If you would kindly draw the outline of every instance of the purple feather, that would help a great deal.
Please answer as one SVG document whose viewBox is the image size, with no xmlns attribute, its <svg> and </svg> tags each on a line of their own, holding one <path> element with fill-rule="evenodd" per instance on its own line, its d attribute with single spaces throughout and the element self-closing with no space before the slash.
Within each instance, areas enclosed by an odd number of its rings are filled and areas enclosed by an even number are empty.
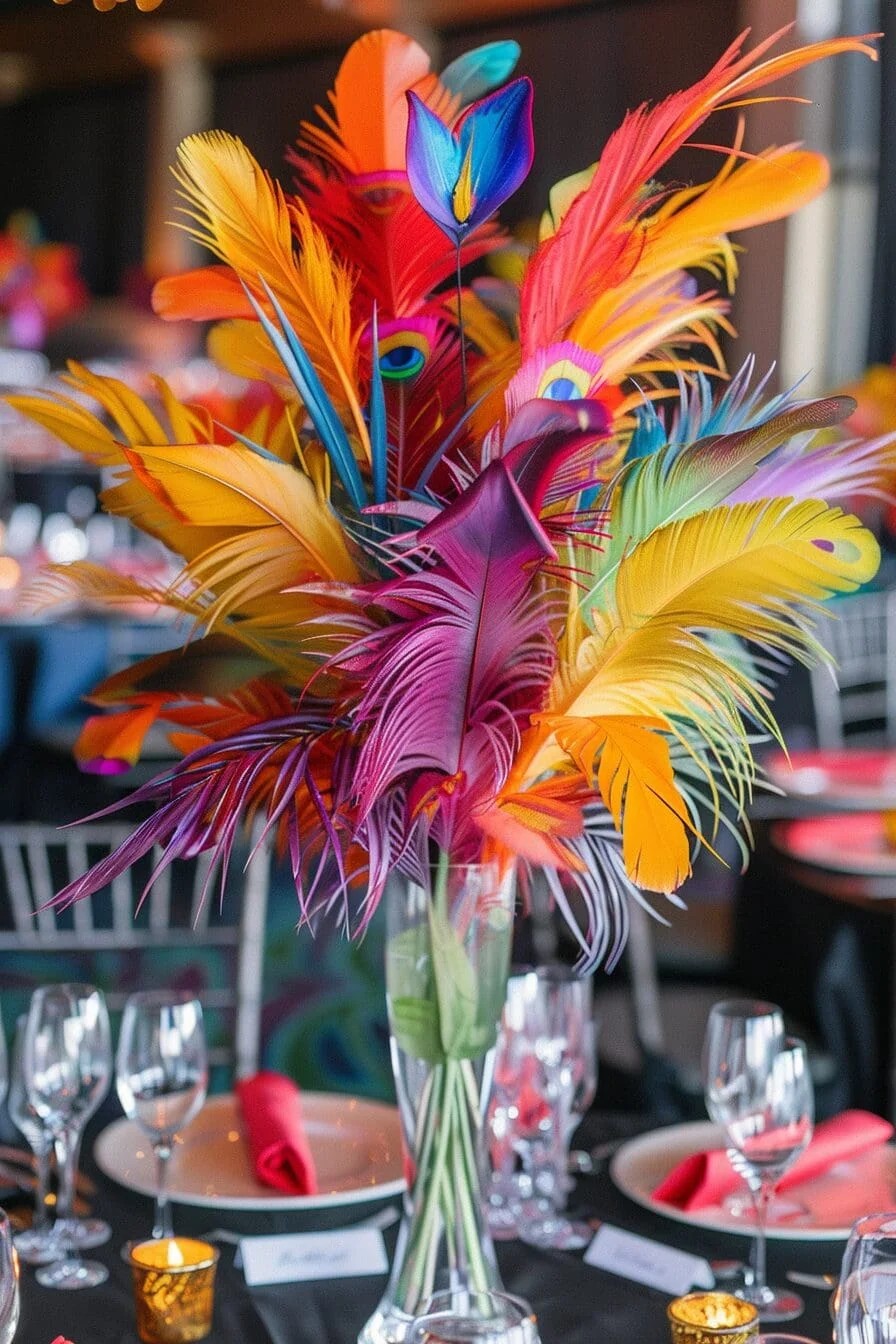
<svg viewBox="0 0 896 1344">
<path fill-rule="evenodd" d="M 408 92 L 409 115 L 406 148 L 407 174 L 413 193 L 424 210 L 448 236 L 458 243 L 466 234 L 490 217 L 526 179 L 535 154 L 532 124 L 532 81 L 520 78 L 468 107 L 453 131 L 413 92 Z"/>
<path fill-rule="evenodd" d="M 488 466 L 466 493 L 413 538 L 414 553 L 432 563 L 371 591 L 372 602 L 392 620 L 354 643 L 338 661 L 346 668 L 363 673 L 365 688 L 355 719 L 369 731 L 358 757 L 356 784 L 360 821 L 369 821 L 378 802 L 414 772 L 422 776 L 415 789 L 412 816 L 432 790 L 442 818 L 469 819 L 477 799 L 491 798 L 507 777 L 521 732 L 533 711 L 542 705 L 553 666 L 553 647 L 549 635 L 549 607 L 536 585 L 541 566 L 555 556 L 549 541 L 502 460 Z"/>
</svg>

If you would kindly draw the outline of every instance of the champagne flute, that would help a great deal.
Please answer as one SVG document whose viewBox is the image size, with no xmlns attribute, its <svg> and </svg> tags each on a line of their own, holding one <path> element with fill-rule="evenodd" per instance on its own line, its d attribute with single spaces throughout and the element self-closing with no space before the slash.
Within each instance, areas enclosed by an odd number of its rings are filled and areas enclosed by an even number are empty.
<svg viewBox="0 0 896 1344">
<path fill-rule="evenodd" d="M 792 1291 L 769 1287 L 766 1278 L 766 1213 L 778 1180 L 809 1143 L 813 1126 L 813 1095 L 805 1047 L 801 1041 L 784 1037 L 780 1009 L 762 1002 L 731 1001 L 715 1005 L 710 1014 L 704 1050 L 704 1078 L 707 1109 L 712 1119 L 726 1128 L 729 1161 L 749 1187 L 756 1213 L 756 1231 L 752 1255 L 753 1281 L 737 1293 L 757 1306 L 761 1320 L 778 1321 L 793 1319 L 803 1311 L 803 1301 Z"/>
<path fill-rule="evenodd" d="M 839 1344 L 892 1344 L 896 1339 L 896 1211 L 871 1214 L 858 1220 L 853 1227 L 844 1253 L 839 1286 L 836 1298 L 836 1338 Z"/>
<path fill-rule="evenodd" d="M 527 1243 L 550 1249 L 577 1249 L 588 1244 L 594 1234 L 589 1224 L 572 1221 L 562 1213 L 565 1203 L 568 1138 L 572 1131 L 572 1108 L 579 1078 L 582 1071 L 584 1050 L 593 1046 L 593 1038 L 586 1029 L 592 1018 L 591 980 L 578 977 L 566 966 L 540 966 L 526 980 L 526 1031 L 537 1065 L 540 1082 L 535 1084 L 549 1108 L 540 1143 L 529 1144 L 524 1155 L 530 1163 L 536 1200 L 520 1223 L 520 1236 Z"/>
<path fill-rule="evenodd" d="M 53 1137 L 59 1172 L 56 1230 L 69 1253 L 37 1271 L 36 1280 L 45 1287 L 77 1289 L 99 1285 L 109 1276 L 102 1263 L 81 1260 L 73 1210 L 76 1163 L 84 1125 L 107 1092 L 111 1073 L 111 1047 L 109 1021 L 103 995 L 91 985 L 64 984 L 37 989 L 32 998 L 26 1023 L 23 1065 L 28 1100 Z"/>
<path fill-rule="evenodd" d="M 20 1305 L 19 1292 L 19 1266 L 7 1215 L 0 1209 L 0 1344 L 11 1344 L 15 1336 L 19 1318 Z"/>
<path fill-rule="evenodd" d="M 164 991 L 151 991 L 132 994 L 125 1006 L 117 1055 L 116 1076 L 118 1094 L 126 1115 L 142 1128 L 152 1142 L 157 1164 L 157 1187 L 152 1238 L 172 1237 L 173 1233 L 171 1210 L 168 1195 L 168 1168 L 175 1136 L 189 1124 L 204 1103 L 208 1085 L 208 1065 L 201 1004 L 188 994 Z"/>
<path fill-rule="evenodd" d="M 18 1019 L 13 1043 L 7 1107 L 10 1117 L 27 1141 L 35 1156 L 37 1182 L 34 1197 L 34 1218 L 31 1226 L 15 1235 L 14 1243 L 20 1258 L 31 1265 L 47 1264 L 59 1255 L 60 1241 L 51 1224 L 47 1208 L 50 1177 L 50 1162 L 53 1143 L 52 1136 L 29 1099 L 25 1081 L 24 1062 L 25 1038 L 27 1019 L 24 1015 Z"/>
</svg>

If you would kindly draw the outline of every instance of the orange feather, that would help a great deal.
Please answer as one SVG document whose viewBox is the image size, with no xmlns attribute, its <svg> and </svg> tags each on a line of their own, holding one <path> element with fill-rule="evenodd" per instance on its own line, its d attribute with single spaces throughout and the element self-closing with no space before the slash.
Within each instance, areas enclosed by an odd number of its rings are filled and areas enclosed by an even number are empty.
<svg viewBox="0 0 896 1344">
<path fill-rule="evenodd" d="M 350 175 L 367 176 L 404 172 L 408 112 L 406 94 L 411 89 L 445 121 L 457 111 L 457 101 L 430 69 L 430 57 L 416 41 L 396 31 L 380 30 L 367 33 L 352 45 L 344 58 L 329 96 L 332 112 L 318 106 L 316 112 L 323 126 L 302 122 L 299 138 L 299 149 L 321 157 Z"/>
</svg>

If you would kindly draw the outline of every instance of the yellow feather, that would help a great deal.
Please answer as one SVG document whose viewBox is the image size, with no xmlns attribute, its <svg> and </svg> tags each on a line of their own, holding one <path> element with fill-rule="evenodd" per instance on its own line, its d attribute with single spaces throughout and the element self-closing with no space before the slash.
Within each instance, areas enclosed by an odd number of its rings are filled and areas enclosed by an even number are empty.
<svg viewBox="0 0 896 1344">
<path fill-rule="evenodd" d="M 234 319 L 218 323 L 210 330 L 207 340 L 207 348 L 211 358 L 229 372 L 239 377 L 269 382 L 283 395 L 294 397 L 295 392 L 279 358 L 257 321 Z"/>
<path fill-rule="evenodd" d="M 719 629 L 799 653 L 806 641 L 782 613 L 781 604 L 820 601 L 836 594 L 853 591 L 874 576 L 880 560 L 878 543 L 857 518 L 816 500 L 794 503 L 789 498 L 719 507 L 658 530 L 636 547 L 618 571 L 616 587 L 617 612 L 622 627 L 634 629 L 649 621 L 654 627 L 661 622 L 687 628 Z"/>
<path fill-rule="evenodd" d="M 153 380 L 172 427 L 168 433 L 148 405 L 126 385 L 115 379 L 96 374 L 73 362 L 66 380 L 78 393 L 95 399 L 120 433 L 120 438 L 101 420 L 77 401 L 46 396 L 8 396 L 8 403 L 99 466 L 118 469 L 114 483 L 100 496 L 106 511 L 130 519 L 175 552 L 190 559 L 209 544 L 208 536 L 201 538 L 194 534 L 158 495 L 132 474 L 125 447 L 146 441 L 162 447 L 176 436 L 189 443 L 206 440 L 212 426 L 208 415 L 182 404 L 162 379 Z"/>
<path fill-rule="evenodd" d="M 292 561 L 292 585 L 314 579 L 332 579 L 352 583 L 358 573 L 349 553 L 344 531 L 332 510 L 321 500 L 311 479 L 298 469 L 260 455 L 238 444 L 224 446 L 203 444 L 161 448 L 135 448 L 128 454 L 138 475 L 188 529 L 206 533 L 212 544 L 219 544 L 220 534 L 234 531 L 240 543 L 249 545 L 251 532 L 263 528 L 267 545 L 274 549 L 274 539 Z M 242 569 L 250 569 L 247 559 Z"/>
<path fill-rule="evenodd" d="M 673 892 L 689 876 L 691 869 L 688 831 L 692 830 L 686 803 L 675 783 L 668 743 L 656 730 L 669 726 L 662 720 L 648 717 L 608 716 L 585 719 L 546 716 L 546 727 L 552 727 L 559 745 L 571 757 L 587 780 L 593 776 L 595 759 L 599 761 L 595 782 L 623 840 L 623 858 L 629 875 L 637 884 L 654 891 Z"/>
<path fill-rule="evenodd" d="M 549 712 L 536 727 L 527 777 L 560 767 L 570 754 L 554 727 L 559 725 L 570 743 L 571 721 L 603 725 L 611 715 L 662 721 L 667 731 L 687 745 L 686 725 L 693 725 L 735 799 L 747 798 L 755 775 L 743 714 L 773 734 L 777 731 L 760 686 L 703 638 L 703 632 L 724 631 L 805 659 L 817 651 L 809 618 L 799 613 L 835 593 L 852 591 L 873 576 L 880 558 L 876 541 L 856 518 L 815 500 L 797 504 L 785 499 L 715 508 L 657 530 L 623 557 L 615 579 L 615 610 L 590 612 L 590 627 L 573 605 L 562 645 Z M 657 889 L 672 890 L 681 866 L 677 859 L 657 857 L 650 876 Z M 618 756 L 620 745 L 607 740 L 594 746 L 601 756 L 608 748 Z M 632 823 L 637 837 L 645 810 L 642 802 Z"/>
<path fill-rule="evenodd" d="M 179 147 L 175 174 L 187 206 L 183 211 L 194 222 L 185 228 L 231 268 L 260 302 L 265 302 L 260 276 L 269 284 L 311 359 L 332 401 L 352 428 L 362 452 L 369 456 L 367 433 L 356 390 L 359 331 L 353 328 L 351 316 L 352 276 L 332 255 L 326 238 L 312 220 L 305 205 L 295 197 L 288 205 L 281 188 L 264 172 L 241 141 L 220 131 L 190 136 Z"/>
</svg>

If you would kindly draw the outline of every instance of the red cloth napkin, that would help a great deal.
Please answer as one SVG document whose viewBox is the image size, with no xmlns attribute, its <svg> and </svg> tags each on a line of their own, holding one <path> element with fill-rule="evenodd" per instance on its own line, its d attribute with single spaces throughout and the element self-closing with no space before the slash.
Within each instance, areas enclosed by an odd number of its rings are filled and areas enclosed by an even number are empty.
<svg viewBox="0 0 896 1344">
<path fill-rule="evenodd" d="M 254 1169 L 259 1181 L 287 1194 L 308 1195 L 317 1193 L 318 1187 L 313 1158 L 304 1129 L 299 1089 L 294 1082 L 281 1074 L 263 1070 L 252 1077 L 237 1082 L 235 1090 L 241 1107 Z"/>
<path fill-rule="evenodd" d="M 893 1134 L 893 1125 L 880 1117 L 861 1110 L 850 1110 L 819 1124 L 808 1147 L 781 1179 L 777 1189 L 786 1189 L 810 1180 L 840 1162 L 846 1161 L 889 1140 Z M 720 1204 L 728 1195 L 742 1188 L 742 1182 L 732 1168 L 723 1149 L 690 1155 L 677 1165 L 653 1191 L 653 1199 L 690 1211 Z"/>
</svg>

